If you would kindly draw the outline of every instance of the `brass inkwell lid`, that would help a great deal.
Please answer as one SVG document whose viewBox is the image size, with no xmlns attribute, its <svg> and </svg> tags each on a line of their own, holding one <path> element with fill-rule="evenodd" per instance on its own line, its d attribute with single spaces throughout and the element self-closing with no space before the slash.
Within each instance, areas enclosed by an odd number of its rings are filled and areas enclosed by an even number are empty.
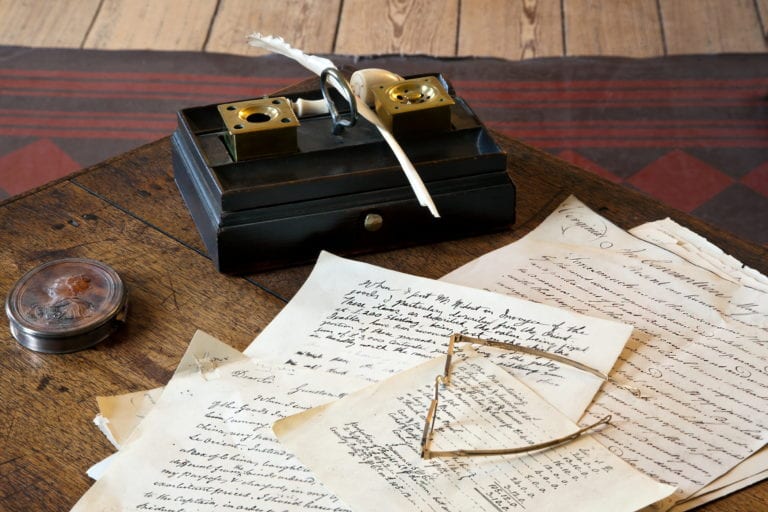
<svg viewBox="0 0 768 512">
<path fill-rule="evenodd" d="M 99 261 L 80 258 L 69 258 L 52 261 L 39 266 L 26 273 L 16 284 L 7 297 L 5 308 L 9 319 L 11 332 L 21 345 L 34 351 L 49 353 L 68 353 L 91 347 L 107 338 L 124 320 L 127 302 L 127 291 L 119 275 L 109 266 Z"/>
</svg>

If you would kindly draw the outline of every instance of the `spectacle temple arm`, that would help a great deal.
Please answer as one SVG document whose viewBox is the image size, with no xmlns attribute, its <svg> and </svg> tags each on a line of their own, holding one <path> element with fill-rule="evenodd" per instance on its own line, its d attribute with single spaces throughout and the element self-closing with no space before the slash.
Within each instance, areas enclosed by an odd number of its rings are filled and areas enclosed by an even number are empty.
<svg viewBox="0 0 768 512">
<path fill-rule="evenodd" d="M 439 387 L 441 383 L 445 385 L 450 384 L 451 367 L 455 344 L 464 342 L 508 350 L 545 358 L 570 366 L 593 375 L 603 380 L 608 380 L 608 376 L 597 370 L 579 362 L 560 355 L 512 343 L 489 340 L 467 336 L 460 334 L 451 334 L 443 374 L 435 377 L 435 393 L 428 410 L 421 440 L 421 457 L 425 459 L 436 457 L 454 457 L 500 455 L 517 454 L 540 450 L 556 446 L 576 439 L 585 433 L 604 424 L 609 424 L 612 415 L 608 415 L 594 423 L 580 428 L 571 434 L 544 442 L 515 448 L 467 450 L 435 451 L 429 450 L 435 425 L 439 394 Z"/>
<path fill-rule="evenodd" d="M 429 450 L 428 445 L 422 445 L 422 458 L 427 459 L 435 457 L 462 457 L 517 454 L 541 450 L 549 448 L 572 441 L 589 431 L 603 424 L 609 424 L 612 416 L 608 415 L 596 422 L 580 429 L 568 435 L 541 443 L 534 444 L 522 447 L 512 448 L 471 450 L 433 451 Z"/>
</svg>

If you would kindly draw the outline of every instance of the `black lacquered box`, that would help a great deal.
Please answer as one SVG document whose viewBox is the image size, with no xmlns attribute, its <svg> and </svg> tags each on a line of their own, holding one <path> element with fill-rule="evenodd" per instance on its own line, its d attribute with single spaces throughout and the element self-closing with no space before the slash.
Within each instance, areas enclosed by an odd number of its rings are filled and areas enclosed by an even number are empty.
<svg viewBox="0 0 768 512">
<path fill-rule="evenodd" d="M 296 150 L 236 161 L 218 104 L 182 109 L 178 114 L 178 127 L 172 137 L 173 166 L 176 181 L 209 254 L 219 272 L 239 274 L 312 261 L 321 250 L 348 255 L 456 238 L 503 229 L 515 221 L 515 188 L 506 171 L 506 156 L 474 113 L 441 76 L 435 75 L 451 97 L 449 129 L 440 131 L 416 130 L 396 137 L 423 179 L 442 217 L 435 218 L 418 203 L 398 163 L 376 128 L 364 119 L 336 134 L 332 134 L 332 122 L 328 114 L 301 118 L 295 133 Z M 280 99 L 321 99 L 319 84 L 317 90 L 282 95 Z"/>
</svg>

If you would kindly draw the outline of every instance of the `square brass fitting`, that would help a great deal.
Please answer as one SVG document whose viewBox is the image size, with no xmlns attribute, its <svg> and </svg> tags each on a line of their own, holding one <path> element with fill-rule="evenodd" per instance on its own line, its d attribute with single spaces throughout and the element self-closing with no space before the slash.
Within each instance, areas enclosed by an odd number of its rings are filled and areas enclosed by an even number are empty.
<svg viewBox="0 0 768 512">
<path fill-rule="evenodd" d="M 216 105 L 227 130 L 225 139 L 235 161 L 241 161 L 273 154 L 292 153 L 298 151 L 297 136 L 297 128 L 300 123 L 292 108 L 289 99 L 282 97 L 269 97 Z"/>
<path fill-rule="evenodd" d="M 397 138 L 403 136 L 421 133 L 442 132 L 450 130 L 451 126 L 451 119 L 450 108 L 455 102 L 436 77 L 430 76 L 399 81 L 389 85 L 384 85 L 374 88 L 375 108 L 377 114 L 383 123 L 393 134 Z"/>
</svg>

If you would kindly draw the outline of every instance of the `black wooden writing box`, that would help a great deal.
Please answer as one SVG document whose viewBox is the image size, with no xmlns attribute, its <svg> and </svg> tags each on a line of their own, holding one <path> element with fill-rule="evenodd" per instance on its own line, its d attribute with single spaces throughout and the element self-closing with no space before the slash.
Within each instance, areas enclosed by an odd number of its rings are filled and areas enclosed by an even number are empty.
<svg viewBox="0 0 768 512">
<path fill-rule="evenodd" d="M 296 126 L 286 138 L 276 132 L 253 139 L 278 153 L 236 158 L 241 149 L 228 130 L 226 104 L 188 108 L 178 112 L 178 127 L 172 137 L 174 177 L 217 270 L 226 273 L 242 273 L 312 261 L 322 249 L 346 255 L 455 238 L 502 229 L 514 222 L 515 189 L 506 171 L 506 156 L 471 109 L 439 74 L 405 78 L 438 80 L 450 97 L 446 112 L 447 129 L 434 131 L 423 127 L 408 130 L 413 125 L 406 117 L 394 134 L 424 181 L 442 217 L 434 218 L 426 208 L 420 206 L 393 154 L 375 127 L 360 116 L 355 125 L 333 135 L 330 115 L 322 114 L 293 120 L 278 111 L 276 122 Z M 284 100 L 321 99 L 319 81 L 317 90 L 268 99 L 277 109 Z M 255 111 L 242 120 L 262 123 L 270 116 Z"/>
</svg>

